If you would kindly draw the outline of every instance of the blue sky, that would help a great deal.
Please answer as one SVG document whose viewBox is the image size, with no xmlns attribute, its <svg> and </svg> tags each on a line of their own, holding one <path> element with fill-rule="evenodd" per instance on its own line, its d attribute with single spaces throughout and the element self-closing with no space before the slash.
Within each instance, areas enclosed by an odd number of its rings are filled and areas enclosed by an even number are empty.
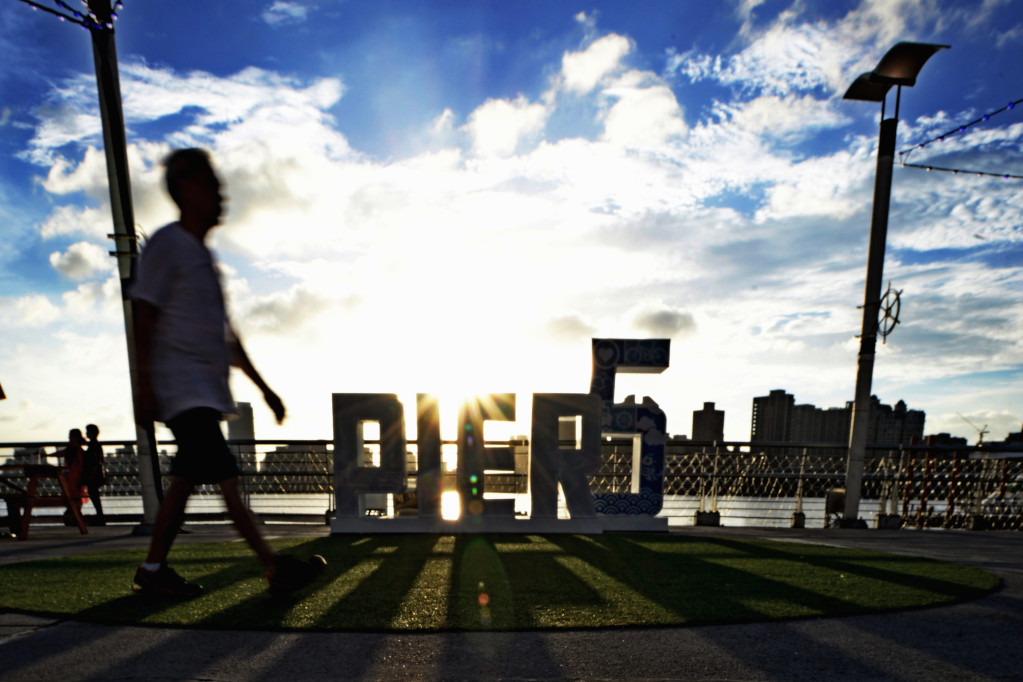
<svg viewBox="0 0 1023 682">
<path fill-rule="evenodd" d="M 415 392 L 515 391 L 525 417 L 531 392 L 579 392 L 588 389 L 591 337 L 671 337 L 672 365 L 663 375 L 623 375 L 617 392 L 652 396 L 666 410 L 671 434 L 691 433 L 691 413 L 710 400 L 726 412 L 726 438 L 749 438 L 751 398 L 784 387 L 800 402 L 833 408 L 853 398 L 879 106 L 841 100 L 846 87 L 900 39 L 946 44 L 902 97 L 897 148 L 902 151 L 1023 97 L 1023 9 L 1007 0 L 940 0 L 665 2 L 183 2 L 170 5 L 126 0 L 116 25 L 136 221 L 146 235 L 175 218 L 161 185 L 159 162 L 173 146 L 208 147 L 227 185 L 228 213 L 210 242 L 222 264 L 232 315 L 257 365 L 289 406 L 289 420 L 278 428 L 242 376 L 232 378 L 237 399 L 256 403 L 257 438 L 329 438 L 331 392 L 397 392 L 410 410 Z M 0 17 L 0 158 L 0 382 L 9 398 L 0 403 L 0 440 L 59 440 L 69 427 L 96 421 L 109 438 L 133 438 L 120 292 L 108 234 L 111 226 L 89 33 L 17 0 L 5 0 Z M 927 411 L 927 430 L 977 438 L 966 418 L 999 439 L 1023 423 L 1022 181 L 895 167 L 884 279 L 903 292 L 901 325 L 878 350 L 873 389 L 883 402 Z M 910 162 L 1022 175 L 1023 110 L 1014 109 L 911 154 Z"/>
</svg>

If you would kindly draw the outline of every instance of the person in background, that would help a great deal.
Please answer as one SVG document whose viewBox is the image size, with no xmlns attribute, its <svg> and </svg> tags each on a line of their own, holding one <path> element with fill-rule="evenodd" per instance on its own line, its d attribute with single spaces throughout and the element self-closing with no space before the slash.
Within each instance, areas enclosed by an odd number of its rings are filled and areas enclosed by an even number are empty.
<svg viewBox="0 0 1023 682">
<path fill-rule="evenodd" d="M 72 494 L 82 494 L 81 503 L 84 503 L 85 490 L 83 483 L 84 450 L 85 440 L 80 429 L 74 428 L 69 431 L 68 438 L 68 445 L 55 454 L 60 460 L 65 479 Z M 70 505 L 64 513 L 64 525 L 76 525 Z"/>
<path fill-rule="evenodd" d="M 83 456 L 82 481 L 96 510 L 95 524 L 100 525 L 105 525 L 105 517 L 100 496 L 100 489 L 106 482 L 104 463 L 104 455 L 102 446 L 98 440 L 99 428 L 94 424 L 90 424 L 85 427 L 88 444 Z"/>
</svg>

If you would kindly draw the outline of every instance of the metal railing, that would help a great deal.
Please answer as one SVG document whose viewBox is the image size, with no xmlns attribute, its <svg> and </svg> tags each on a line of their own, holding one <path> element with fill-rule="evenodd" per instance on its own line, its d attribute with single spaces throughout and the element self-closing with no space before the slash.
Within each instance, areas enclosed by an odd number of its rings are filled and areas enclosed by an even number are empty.
<svg viewBox="0 0 1023 682">
<path fill-rule="evenodd" d="M 831 443 L 704 442 L 670 439 L 666 445 L 663 516 L 673 525 L 717 523 L 726 525 L 822 527 L 840 522 L 847 448 Z M 881 527 L 928 527 L 1023 530 L 1023 459 L 987 453 L 982 457 L 976 447 L 927 445 L 907 446 L 868 446 L 860 510 L 861 518 Z M 333 443 L 327 440 L 279 441 L 230 441 L 240 461 L 248 503 L 265 521 L 324 522 L 333 510 Z M 104 510 L 111 521 L 138 522 L 142 511 L 137 463 L 132 442 L 105 442 L 107 484 L 103 489 Z M 633 440 L 614 439 L 603 442 L 600 470 L 590 480 L 594 492 L 629 492 L 632 486 Z M 523 463 L 517 471 L 487 474 L 486 491 L 528 500 L 528 469 Z M 188 507 L 191 520 L 224 519 L 223 506 L 215 486 L 199 486 Z M 0 462 L 16 461 L 42 451 L 53 454 L 63 443 L 0 443 Z M 409 490 L 415 491 L 416 447 L 412 440 L 408 448 Z M 160 443 L 161 472 L 167 473 L 174 443 Z M 390 515 L 395 507 L 393 496 L 385 496 L 387 505 L 373 512 Z M 379 451 L 376 442 L 367 441 L 367 463 Z M 454 442 L 444 442 L 445 457 L 454 462 Z M 525 440 L 499 443 L 527 451 Z M 455 472 L 447 472 L 445 486 L 454 490 Z"/>
</svg>

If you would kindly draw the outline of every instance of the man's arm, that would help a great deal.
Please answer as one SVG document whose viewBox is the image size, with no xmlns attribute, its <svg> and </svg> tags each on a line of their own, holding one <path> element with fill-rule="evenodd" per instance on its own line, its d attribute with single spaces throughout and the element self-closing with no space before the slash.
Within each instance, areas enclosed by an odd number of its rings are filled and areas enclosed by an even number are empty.
<svg viewBox="0 0 1023 682">
<path fill-rule="evenodd" d="M 282 423 L 285 417 L 286 411 L 282 401 L 277 395 L 266 383 L 253 365 L 246 352 L 239 337 L 232 330 L 231 347 L 231 363 L 243 371 L 261 391 L 266 402 L 273 412 L 278 424 Z"/>
</svg>

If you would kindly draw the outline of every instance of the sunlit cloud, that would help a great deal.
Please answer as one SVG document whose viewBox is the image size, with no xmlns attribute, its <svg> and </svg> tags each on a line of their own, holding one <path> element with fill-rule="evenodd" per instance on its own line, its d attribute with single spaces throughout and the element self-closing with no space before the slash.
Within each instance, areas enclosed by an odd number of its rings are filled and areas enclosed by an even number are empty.
<svg viewBox="0 0 1023 682">
<path fill-rule="evenodd" d="M 542 104 L 530 103 L 521 95 L 513 101 L 489 99 L 470 115 L 466 128 L 471 138 L 474 151 L 483 156 L 509 156 L 519 148 L 521 142 L 537 135 L 543 126 L 547 115 L 547 110 Z"/>
<path fill-rule="evenodd" d="M 50 324 L 60 317 L 60 311 L 47 297 L 40 295 L 33 295 L 0 301 L 0 312 L 11 327 L 22 327 L 36 328 Z"/>
<path fill-rule="evenodd" d="M 589 93 L 606 77 L 613 74 L 622 68 L 622 59 L 633 50 L 632 42 L 625 36 L 610 34 L 593 41 L 585 50 L 574 52 L 567 52 L 562 56 L 561 73 L 563 87 L 570 92 L 581 94 Z"/>
<path fill-rule="evenodd" d="M 685 133 L 687 128 L 682 117 L 682 112 L 673 92 L 665 85 L 644 83 L 643 75 L 632 72 L 604 91 L 605 95 L 614 100 L 604 116 L 604 139 L 617 146 L 647 148 L 658 148 L 668 143 L 671 138 Z"/>
<path fill-rule="evenodd" d="M 665 337 L 669 338 L 693 333 L 696 329 L 696 324 L 692 315 L 686 312 L 665 307 L 655 308 L 646 307 L 633 315 L 632 322 L 636 329 L 643 334 L 655 338 Z"/>
<path fill-rule="evenodd" d="M 110 270 L 112 262 L 107 251 L 100 247 L 87 242 L 79 242 L 71 245 L 65 252 L 51 252 L 49 259 L 52 266 L 63 275 L 74 280 L 80 280 L 88 278 L 99 272 Z"/>
<path fill-rule="evenodd" d="M 266 23 L 272 26 L 277 26 L 304 22 L 307 18 L 308 12 L 308 8 L 297 2 L 289 2 L 282 0 L 276 0 L 272 4 L 263 11 L 260 16 Z"/>
</svg>

